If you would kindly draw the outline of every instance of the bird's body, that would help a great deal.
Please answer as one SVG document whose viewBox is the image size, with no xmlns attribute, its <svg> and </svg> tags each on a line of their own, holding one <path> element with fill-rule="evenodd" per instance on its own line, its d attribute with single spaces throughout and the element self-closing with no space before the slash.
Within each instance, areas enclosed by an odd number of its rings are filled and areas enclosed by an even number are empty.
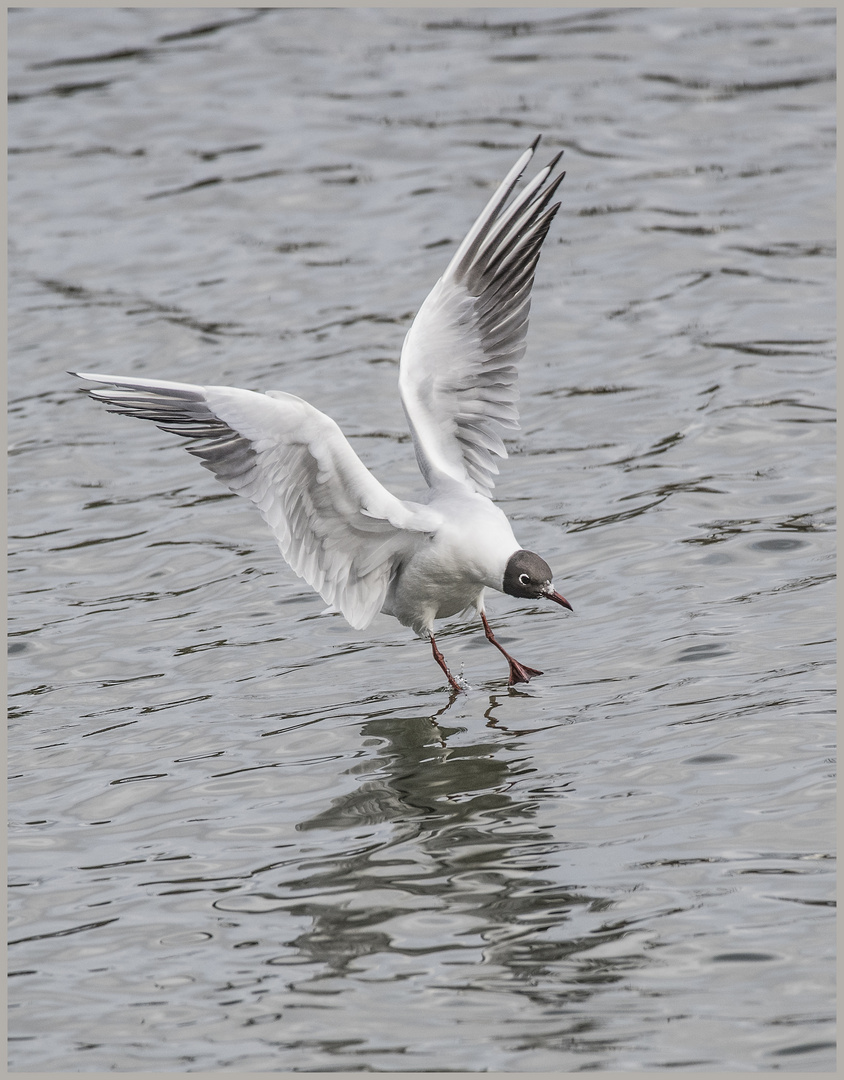
<svg viewBox="0 0 844 1080">
<path fill-rule="evenodd" d="M 109 386 L 89 392 L 116 411 L 152 421 L 162 428 L 193 440 L 188 447 L 223 484 L 252 501 L 265 517 L 288 564 L 356 628 L 365 628 L 380 610 L 431 642 L 433 654 L 454 689 L 462 689 L 449 671 L 434 639 L 434 622 L 473 607 L 481 617 L 487 637 L 509 660 L 511 685 L 541 673 L 512 659 L 495 639 L 484 612 L 484 591 L 489 588 L 524 598 L 546 598 L 571 607 L 552 587 L 550 567 L 538 556 L 521 548 L 505 515 L 489 498 L 498 469 L 493 456 L 507 457 L 499 431 L 517 428 L 516 363 L 524 354 L 531 286 L 540 248 L 559 204 L 547 206 L 564 173 L 549 181 L 558 157 L 510 200 L 510 196 L 537 143 L 521 156 L 487 205 L 414 319 L 402 349 L 399 386 L 419 465 L 429 489 L 418 502 L 395 498 L 365 467 L 335 422 L 302 399 L 280 391 L 261 393 L 226 386 L 203 386 L 130 377 L 80 373 L 80 377 Z"/>
<path fill-rule="evenodd" d="M 414 630 L 419 637 L 431 637 L 435 619 L 449 618 L 473 607 L 479 612 L 483 610 L 483 596 L 486 588 L 501 589 L 505 567 L 510 557 L 520 549 L 506 515 L 487 498 L 456 484 L 440 488 L 429 507 L 441 515 L 441 522 L 435 530 L 424 535 L 391 583 L 383 610 Z"/>
</svg>

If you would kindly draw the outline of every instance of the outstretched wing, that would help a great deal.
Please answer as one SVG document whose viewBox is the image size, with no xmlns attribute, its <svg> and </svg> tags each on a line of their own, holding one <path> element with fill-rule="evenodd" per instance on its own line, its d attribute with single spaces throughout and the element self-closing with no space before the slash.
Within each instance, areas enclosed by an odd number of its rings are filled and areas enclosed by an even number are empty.
<svg viewBox="0 0 844 1080">
<path fill-rule="evenodd" d="M 518 428 L 516 365 L 524 354 L 532 285 L 540 249 L 559 204 L 548 205 L 565 172 L 551 179 L 560 154 L 507 204 L 508 199 L 537 147 L 538 140 L 519 158 L 464 239 L 445 272 L 425 300 L 409 330 L 402 349 L 399 384 L 403 405 L 411 427 L 418 463 L 430 487 L 445 477 L 466 483 L 482 494 L 490 495 L 498 468 L 493 456 L 508 456 L 499 431 Z"/>
<path fill-rule="evenodd" d="M 424 506 L 399 500 L 384 488 L 365 467 L 335 422 L 300 398 L 281 392 L 260 393 L 228 387 L 195 385 L 79 372 L 79 377 L 108 385 L 108 389 L 90 390 L 92 396 L 109 404 L 110 410 L 152 421 L 164 430 L 192 439 L 187 448 L 227 487 L 254 502 L 273 531 L 285 560 L 330 604 L 338 608 L 353 627 L 364 628 L 381 609 L 395 564 L 422 533 L 434 530 L 441 521 L 440 515 Z"/>
</svg>

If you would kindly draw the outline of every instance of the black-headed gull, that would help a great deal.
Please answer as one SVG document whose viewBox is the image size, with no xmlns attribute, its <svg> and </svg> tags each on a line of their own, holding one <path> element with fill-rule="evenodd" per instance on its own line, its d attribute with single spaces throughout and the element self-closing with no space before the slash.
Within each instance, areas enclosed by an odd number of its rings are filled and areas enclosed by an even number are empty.
<svg viewBox="0 0 844 1080">
<path fill-rule="evenodd" d="M 540 139 L 519 158 L 487 204 L 414 319 L 401 351 L 399 387 L 419 466 L 429 488 L 418 503 L 396 498 L 367 470 L 335 422 L 302 399 L 278 390 L 269 392 L 78 372 L 79 377 L 110 386 L 89 392 L 117 412 L 149 420 L 164 430 L 192 440 L 188 448 L 224 485 L 255 503 L 275 535 L 287 563 L 357 630 L 367 627 L 379 611 L 393 616 L 431 643 L 433 655 L 454 690 L 463 690 L 448 668 L 433 634 L 435 620 L 475 608 L 488 639 L 508 660 L 511 686 L 543 673 L 516 661 L 495 638 L 484 611 L 484 592 L 489 588 L 522 599 L 549 599 L 571 610 L 571 604 L 553 588 L 551 568 L 539 555 L 521 548 L 504 513 L 490 500 L 497 457 L 508 456 L 499 432 L 518 428 L 516 365 L 524 354 L 532 285 L 540 249 L 560 204 L 548 205 L 565 173 L 552 176 L 561 154 L 510 198 Z"/>
</svg>

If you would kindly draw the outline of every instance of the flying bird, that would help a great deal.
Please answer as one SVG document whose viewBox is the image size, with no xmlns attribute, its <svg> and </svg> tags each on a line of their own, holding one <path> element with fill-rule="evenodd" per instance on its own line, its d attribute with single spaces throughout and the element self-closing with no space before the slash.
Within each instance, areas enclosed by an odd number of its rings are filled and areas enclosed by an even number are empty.
<svg viewBox="0 0 844 1080">
<path fill-rule="evenodd" d="M 88 391 L 112 411 L 152 421 L 163 430 L 190 439 L 187 447 L 224 485 L 257 505 L 289 565 L 356 629 L 366 628 L 380 611 L 393 616 L 427 642 L 454 692 L 464 689 L 450 671 L 434 637 L 434 622 L 474 608 L 487 638 L 509 662 L 509 685 L 524 683 L 543 673 L 514 659 L 496 639 L 485 614 L 484 595 L 488 588 L 521 599 L 548 600 L 571 610 L 569 602 L 554 589 L 549 564 L 517 542 L 507 517 L 491 498 L 498 458 L 508 457 L 501 433 L 518 429 L 516 364 L 524 355 L 532 286 L 540 250 L 560 203 L 550 203 L 565 173 L 554 175 L 561 153 L 513 195 L 540 139 L 536 140 L 519 158 L 490 199 L 413 320 L 400 353 L 399 391 L 427 491 L 416 501 L 401 500 L 389 492 L 363 464 L 335 421 L 302 399 L 282 391 L 255 392 L 244 389 L 90 373 L 70 373 L 105 386 Z"/>
</svg>

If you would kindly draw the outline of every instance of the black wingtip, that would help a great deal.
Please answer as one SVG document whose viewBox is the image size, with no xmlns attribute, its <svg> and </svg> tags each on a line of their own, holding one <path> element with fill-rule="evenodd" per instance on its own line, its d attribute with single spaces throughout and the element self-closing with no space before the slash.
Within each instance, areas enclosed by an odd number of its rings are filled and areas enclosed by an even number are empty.
<svg viewBox="0 0 844 1080">
<path fill-rule="evenodd" d="M 535 139 L 531 145 L 530 148 L 532 152 L 535 152 L 541 140 L 542 136 L 540 133 Z"/>
<path fill-rule="evenodd" d="M 559 152 L 553 159 L 549 164 L 548 169 L 553 170 L 554 169 L 564 154 L 564 150 L 560 150 Z"/>
</svg>

